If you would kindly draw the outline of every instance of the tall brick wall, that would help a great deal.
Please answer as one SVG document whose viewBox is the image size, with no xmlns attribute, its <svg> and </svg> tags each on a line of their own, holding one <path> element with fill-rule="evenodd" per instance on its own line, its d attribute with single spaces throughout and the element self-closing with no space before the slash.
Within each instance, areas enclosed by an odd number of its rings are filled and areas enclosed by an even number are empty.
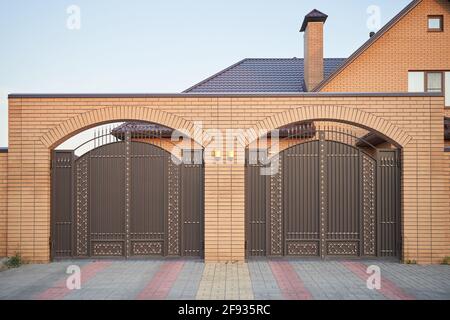
<svg viewBox="0 0 450 320">
<path fill-rule="evenodd" d="M 7 230 L 7 174 L 8 158 L 7 160 L 8 153 L 0 151 L 0 257 L 6 256 Z"/>
<path fill-rule="evenodd" d="M 73 134 L 101 122 L 125 120 L 143 120 L 155 122 L 170 127 L 191 130 L 195 121 L 202 121 L 203 129 L 271 129 L 281 127 L 298 121 L 319 120 L 329 121 L 335 119 L 374 129 L 391 138 L 403 147 L 403 209 L 404 257 L 421 263 L 438 262 L 446 255 L 450 255 L 448 178 L 441 173 L 449 167 L 443 149 L 443 98 L 434 96 L 325 96 L 321 95 L 277 96 L 233 96 L 227 97 L 174 95 L 166 96 L 104 98 L 13 98 L 9 99 L 8 208 L 8 253 L 21 252 L 27 259 L 44 262 L 49 260 L 50 212 L 50 150 Z M 207 163 L 205 168 L 205 261 L 242 261 L 244 257 L 245 222 L 244 211 L 244 166 L 236 160 L 231 163 Z"/>
<path fill-rule="evenodd" d="M 324 92 L 408 92 L 408 70 L 450 70 L 450 3 L 446 0 L 424 0 L 384 35 L 378 39 L 364 52 L 320 90 Z M 427 15 L 444 15 L 444 32 L 428 32 Z"/>
</svg>

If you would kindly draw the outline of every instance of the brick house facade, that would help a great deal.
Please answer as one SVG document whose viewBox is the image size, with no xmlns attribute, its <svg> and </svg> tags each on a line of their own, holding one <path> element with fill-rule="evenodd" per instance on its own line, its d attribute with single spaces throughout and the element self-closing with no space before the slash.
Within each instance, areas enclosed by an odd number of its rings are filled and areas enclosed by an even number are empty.
<svg viewBox="0 0 450 320">
<path fill-rule="evenodd" d="M 260 137 L 260 130 L 267 131 L 302 122 L 324 121 L 356 126 L 377 134 L 400 149 L 402 154 L 401 207 L 402 259 L 426 263 L 438 263 L 450 253 L 450 153 L 445 151 L 443 117 L 450 117 L 443 92 L 408 92 L 408 71 L 450 71 L 450 39 L 447 25 L 450 20 L 450 2 L 440 0 L 423 0 L 413 2 L 357 52 L 339 66 L 334 66 L 325 79 L 321 79 L 329 66 L 324 64 L 322 34 L 326 17 L 318 11 L 305 18 L 305 40 L 304 89 L 296 92 L 198 92 L 199 88 L 213 85 L 216 77 L 200 84 L 181 94 L 39 95 L 18 94 L 9 96 L 9 147 L 7 152 L 0 152 L 0 256 L 20 252 L 26 259 L 37 262 L 48 262 L 50 258 L 49 240 L 51 232 L 51 186 L 50 173 L 51 151 L 63 141 L 88 128 L 113 121 L 145 121 L 184 131 L 205 149 L 204 208 L 204 261 L 245 261 L 245 166 L 242 152 L 231 160 L 211 158 L 211 151 L 217 149 L 207 130 L 242 129 L 248 133 L 241 144 L 244 148 Z M 430 32 L 427 28 L 427 18 L 430 14 L 443 16 L 444 32 Z M 224 156 L 229 151 L 226 146 L 221 146 Z M 195 124 L 199 122 L 203 123 L 200 131 Z"/>
</svg>

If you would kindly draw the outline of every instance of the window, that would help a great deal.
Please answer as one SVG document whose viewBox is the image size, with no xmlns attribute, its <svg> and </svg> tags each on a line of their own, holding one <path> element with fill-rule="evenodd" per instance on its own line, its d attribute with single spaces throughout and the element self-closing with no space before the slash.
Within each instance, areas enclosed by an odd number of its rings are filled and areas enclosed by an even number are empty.
<svg viewBox="0 0 450 320">
<path fill-rule="evenodd" d="M 443 92 L 445 96 L 445 106 L 450 108 L 450 71 L 409 71 L 408 74 L 408 92 L 436 92 L 438 93 Z"/>
<path fill-rule="evenodd" d="M 428 31 L 438 32 L 442 32 L 443 30 L 443 16 L 428 16 Z"/>
<path fill-rule="evenodd" d="M 424 72 L 409 72 L 408 75 L 408 92 L 423 92 L 425 91 L 424 82 Z"/>
<path fill-rule="evenodd" d="M 442 72 L 427 72 L 426 75 L 426 92 L 442 92 L 443 88 L 443 76 Z"/>
</svg>

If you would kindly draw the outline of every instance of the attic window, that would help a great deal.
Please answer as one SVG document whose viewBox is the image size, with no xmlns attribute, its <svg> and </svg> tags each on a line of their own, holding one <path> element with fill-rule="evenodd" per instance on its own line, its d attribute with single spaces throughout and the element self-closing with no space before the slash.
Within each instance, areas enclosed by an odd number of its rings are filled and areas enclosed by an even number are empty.
<svg viewBox="0 0 450 320">
<path fill-rule="evenodd" d="M 443 16 L 428 16 L 428 31 L 437 32 L 442 32 L 443 30 Z"/>
</svg>

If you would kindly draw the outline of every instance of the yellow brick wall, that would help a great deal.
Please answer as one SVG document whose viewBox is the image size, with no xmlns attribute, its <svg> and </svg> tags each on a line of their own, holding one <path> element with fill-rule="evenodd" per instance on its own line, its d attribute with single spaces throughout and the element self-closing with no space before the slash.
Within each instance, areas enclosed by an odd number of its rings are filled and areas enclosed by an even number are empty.
<svg viewBox="0 0 450 320">
<path fill-rule="evenodd" d="M 449 167 L 443 149 L 443 97 L 324 96 L 316 95 L 248 97 L 243 96 L 225 97 L 188 97 L 181 95 L 170 96 L 105 98 L 9 98 L 8 209 L 8 253 L 21 252 L 26 259 L 44 262 L 49 260 L 50 212 L 50 149 L 79 131 L 107 121 L 145 120 L 155 122 L 169 127 L 192 130 L 194 121 L 202 121 L 203 129 L 274 129 L 299 121 L 318 120 L 329 121 L 335 119 L 372 128 L 391 138 L 403 147 L 403 209 L 404 257 L 421 263 L 440 262 L 443 256 L 450 255 L 449 229 L 449 205 L 448 178 L 441 173 Z M 207 163 L 205 169 L 205 261 L 242 261 L 244 257 L 244 166 L 236 160 L 232 164 Z"/>
<path fill-rule="evenodd" d="M 397 24 L 378 39 L 364 52 L 326 85 L 321 91 L 326 92 L 408 92 L 408 70 L 450 70 L 450 3 L 446 0 L 424 0 L 402 19 Z M 427 15 L 444 15 L 444 32 L 428 32 L 427 25 Z"/>
<path fill-rule="evenodd" d="M 7 169 L 8 161 L 7 159 L 8 153 L 0 152 L 0 257 L 6 256 L 7 227 Z"/>
</svg>

